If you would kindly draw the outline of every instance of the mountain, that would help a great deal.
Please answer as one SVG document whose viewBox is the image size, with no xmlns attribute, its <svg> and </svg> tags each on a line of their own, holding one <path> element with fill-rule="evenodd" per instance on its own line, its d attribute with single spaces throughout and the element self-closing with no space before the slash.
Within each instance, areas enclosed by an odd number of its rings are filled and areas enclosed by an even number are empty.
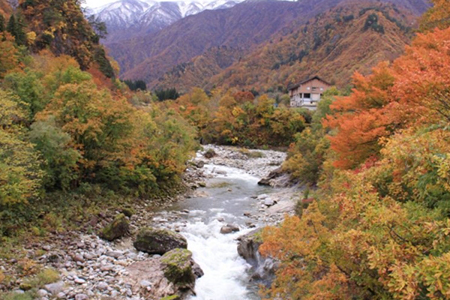
<svg viewBox="0 0 450 300">
<path fill-rule="evenodd" d="M 218 0 L 206 3 L 198 2 L 173 2 L 163 1 L 163 2 L 148 0 L 121 0 L 100 7 L 88 9 L 87 14 L 93 16 L 106 24 L 109 33 L 104 43 L 107 44 L 130 38 L 134 36 L 141 36 L 145 34 L 158 31 L 187 16 L 194 15 L 205 10 L 225 9 L 235 5 L 243 0 L 235 0 L 231 1 L 225 0 Z"/>
<path fill-rule="evenodd" d="M 207 10 L 195 15 L 184 18 L 158 32 L 149 34 L 141 37 L 108 45 L 111 54 L 120 64 L 122 72 L 122 78 L 129 79 L 142 79 L 149 83 L 156 80 L 173 67 L 181 63 L 186 62 L 213 47 L 227 46 L 236 49 L 241 49 L 243 54 L 253 47 L 266 41 L 275 33 L 281 30 L 295 20 L 306 20 L 332 7 L 345 0 L 306 0 L 299 2 L 281 2 L 269 1 L 245 2 L 228 9 L 218 10 Z"/>
<path fill-rule="evenodd" d="M 311 19 L 304 26 L 295 21 L 282 32 L 275 35 L 267 42 L 245 56 L 237 59 L 225 69 L 217 68 L 216 61 L 211 60 L 208 52 L 172 69 L 154 83 L 155 88 L 168 88 L 175 87 L 182 92 L 187 92 L 191 87 L 196 86 L 208 89 L 215 87 L 244 89 L 249 90 L 253 89 L 259 92 L 284 91 L 289 85 L 300 81 L 310 76 L 318 75 L 335 84 L 342 86 L 348 84 L 355 70 L 367 75 L 376 64 L 382 61 L 391 61 L 402 54 L 404 48 L 410 41 L 412 34 L 411 26 L 415 25 L 416 15 L 412 12 L 391 3 L 369 2 L 367 3 L 344 3 Z M 210 69 L 219 72 L 214 74 L 202 71 Z"/>
<path fill-rule="evenodd" d="M 306 0 L 298 2 L 272 1 L 257 1 L 240 3 L 228 9 L 216 10 L 207 10 L 197 14 L 186 17 L 159 31 L 137 37 L 129 40 L 108 44 L 109 52 L 112 57 L 117 60 L 121 68 L 121 77 L 125 79 L 144 80 L 152 87 L 158 85 L 158 79 L 173 68 L 180 64 L 187 63 L 196 56 L 201 55 L 211 48 L 224 46 L 241 51 L 241 57 L 249 53 L 258 46 L 266 42 L 275 34 L 286 34 L 293 30 L 291 24 L 302 25 L 310 19 L 333 8 L 342 3 L 349 3 L 357 6 L 361 1 L 337 0 Z M 387 2 L 393 3 L 398 7 L 406 7 L 405 10 L 417 15 L 421 13 L 428 7 L 427 0 L 392 0 Z M 367 1 L 375 4 L 381 1 Z"/>
<path fill-rule="evenodd" d="M 238 61 L 242 56 L 243 51 L 241 49 L 237 49 L 225 46 L 213 47 L 209 49 L 204 53 L 194 58 L 188 62 L 180 64 L 174 67 L 162 77 L 158 79 L 154 87 L 157 89 L 169 89 L 175 87 L 177 91 L 184 93 L 188 92 L 193 87 L 206 87 L 209 79 L 218 74 Z"/>
</svg>

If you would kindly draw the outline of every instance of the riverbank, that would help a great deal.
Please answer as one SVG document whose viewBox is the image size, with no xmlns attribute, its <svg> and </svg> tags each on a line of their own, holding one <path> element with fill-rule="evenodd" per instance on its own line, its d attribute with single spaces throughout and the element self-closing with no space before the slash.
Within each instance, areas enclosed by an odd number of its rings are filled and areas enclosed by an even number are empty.
<svg viewBox="0 0 450 300">
<path fill-rule="evenodd" d="M 99 238 L 96 234 L 105 224 L 108 218 L 92 227 L 91 232 L 75 231 L 59 234 L 49 234 L 46 238 L 24 246 L 27 256 L 19 260 L 13 257 L 1 261 L 2 273 L 9 274 L 19 265 L 34 264 L 40 269 L 52 268 L 59 273 L 59 277 L 51 284 L 37 286 L 36 294 L 43 300 L 50 299 L 134 299 L 155 299 L 171 293 L 173 287 L 161 275 L 158 258 L 135 250 L 132 245 L 133 237 L 139 228 L 147 226 L 161 227 L 183 232 L 183 228 L 188 227 L 187 217 L 197 212 L 187 209 L 164 211 L 165 207 L 154 210 L 150 207 L 151 202 L 143 201 L 134 205 L 133 209 L 136 213 L 129 217 L 130 227 L 130 235 L 113 242 L 108 242 Z M 177 197 L 175 202 L 182 204 L 190 199 L 208 194 L 209 189 L 222 189 L 233 196 L 233 187 L 215 187 L 214 184 L 221 185 L 221 179 L 228 176 L 219 166 L 235 168 L 255 178 L 262 178 L 278 167 L 285 160 L 285 154 L 277 151 L 243 150 L 230 147 L 206 146 L 203 152 L 199 153 L 186 172 L 185 179 L 190 186 L 196 188 L 184 196 Z M 257 194 L 251 195 L 252 212 L 247 212 L 241 228 L 251 228 L 274 224 L 282 220 L 284 213 L 293 211 L 296 189 L 281 189 L 275 193 Z M 26 279 L 19 279 L 14 284 L 16 294 L 26 295 Z M 203 155 L 208 151 L 216 153 L 208 159 Z M 226 216 L 216 224 L 226 223 Z M 235 191 L 238 196 L 240 191 Z"/>
</svg>

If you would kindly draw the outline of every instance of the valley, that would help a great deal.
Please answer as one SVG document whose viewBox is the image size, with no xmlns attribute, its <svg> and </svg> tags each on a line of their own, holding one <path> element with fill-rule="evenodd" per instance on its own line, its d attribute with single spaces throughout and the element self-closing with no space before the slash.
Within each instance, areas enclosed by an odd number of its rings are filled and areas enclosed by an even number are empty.
<svg viewBox="0 0 450 300">
<path fill-rule="evenodd" d="M 0 0 L 0 300 L 106 300 L 337 299 L 450 299 L 450 129 L 450 4 L 443 0 L 407 0 L 365 1 L 347 0 L 164 2 L 145 0 L 119 0 L 87 7 L 80 0 Z"/>
</svg>

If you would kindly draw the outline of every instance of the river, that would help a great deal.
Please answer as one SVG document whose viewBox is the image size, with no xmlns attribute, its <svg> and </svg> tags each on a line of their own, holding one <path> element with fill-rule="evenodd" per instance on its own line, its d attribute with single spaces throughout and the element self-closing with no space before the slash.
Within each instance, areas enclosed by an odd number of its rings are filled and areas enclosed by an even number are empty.
<svg viewBox="0 0 450 300">
<path fill-rule="evenodd" d="M 257 283 L 251 281 L 250 276 L 247 271 L 251 266 L 237 254 L 237 238 L 242 235 L 254 229 L 265 225 L 268 221 L 260 216 L 268 216 L 266 207 L 257 196 L 270 195 L 280 190 L 268 187 L 258 186 L 258 181 L 262 178 L 249 174 L 249 170 L 227 166 L 208 163 L 203 167 L 206 186 L 197 190 L 195 195 L 162 210 L 153 220 L 161 222 L 174 219 L 169 217 L 175 213 L 181 216 L 175 221 L 170 221 L 169 228 L 179 231 L 188 241 L 188 248 L 193 254 L 194 259 L 204 271 L 204 276 L 197 280 L 195 290 L 197 295 L 190 298 L 192 300 L 249 300 L 260 299 L 257 290 Z M 228 234 L 220 234 L 220 229 L 227 224 L 232 224 L 239 227 L 240 231 Z M 277 166 L 273 163 L 271 169 Z"/>
</svg>

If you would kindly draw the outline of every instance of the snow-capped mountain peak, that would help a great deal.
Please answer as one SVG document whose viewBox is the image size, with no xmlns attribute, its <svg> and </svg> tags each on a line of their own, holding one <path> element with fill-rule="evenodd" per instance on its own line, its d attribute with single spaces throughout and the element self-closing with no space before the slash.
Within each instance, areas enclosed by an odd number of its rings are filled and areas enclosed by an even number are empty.
<svg viewBox="0 0 450 300">
<path fill-rule="evenodd" d="M 134 32 L 136 33 L 157 31 L 185 17 L 199 13 L 205 10 L 209 10 L 229 8 L 244 0 L 216 0 L 209 2 L 192 1 L 188 2 L 180 1 L 176 2 L 168 1 L 140 0 L 118 0 L 107 4 L 96 7 L 88 7 L 88 15 L 94 15 L 106 23 L 109 34 L 108 40 L 113 39 L 115 40 L 124 38 L 118 32 L 133 28 Z"/>
</svg>

